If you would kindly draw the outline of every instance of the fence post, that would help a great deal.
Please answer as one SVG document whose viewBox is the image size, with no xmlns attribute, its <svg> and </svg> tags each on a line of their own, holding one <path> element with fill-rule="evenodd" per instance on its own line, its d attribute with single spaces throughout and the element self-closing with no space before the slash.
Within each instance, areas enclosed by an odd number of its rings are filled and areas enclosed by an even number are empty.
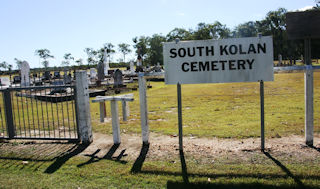
<svg viewBox="0 0 320 189">
<path fill-rule="evenodd" d="M 261 123 L 261 151 L 264 151 L 265 149 L 265 122 L 264 118 L 265 120 L 264 107 L 264 83 L 262 79 L 260 82 L 260 112 L 261 116 L 260 114 L 261 121 L 260 119 Z"/>
<path fill-rule="evenodd" d="M 124 100 L 121 101 L 122 105 L 122 109 L 123 117 L 123 121 L 127 121 L 127 117 L 130 116 L 130 111 L 128 102 Z"/>
<path fill-rule="evenodd" d="M 3 93 L 3 97 L 5 112 L 6 123 L 7 127 L 7 131 L 9 139 L 12 139 L 16 135 L 14 126 L 13 121 L 12 106 L 10 93 L 9 89 L 5 89 Z"/>
<path fill-rule="evenodd" d="M 113 138 L 114 144 L 120 144 L 121 140 L 120 136 L 120 132 L 119 117 L 118 108 L 118 104 L 116 100 L 112 100 L 110 101 L 111 107 L 112 122 L 112 126 Z"/>
<path fill-rule="evenodd" d="M 103 123 L 106 116 L 105 102 L 101 102 L 99 103 L 100 111 L 100 122 Z"/>
<path fill-rule="evenodd" d="M 144 144 L 148 144 L 149 142 L 149 134 L 148 115 L 147 101 L 146 88 L 146 80 L 143 73 L 139 73 L 138 79 L 139 87 L 139 91 L 140 109 L 141 129 L 142 131 L 142 139 Z"/>
<path fill-rule="evenodd" d="M 76 92 L 75 90 L 76 96 L 76 110 L 77 118 L 78 130 L 78 134 L 79 138 L 82 143 L 91 143 L 93 139 L 92 137 L 91 118 L 90 112 L 89 93 L 89 89 L 88 85 L 87 72 L 85 71 L 77 71 L 76 74 Z"/>
<path fill-rule="evenodd" d="M 306 145 L 313 146 L 313 142 L 314 120 L 313 114 L 314 114 L 313 100 L 314 96 L 313 91 L 313 70 L 311 60 L 311 40 L 309 39 L 305 39 L 304 42 L 304 50 L 305 54 L 304 58 L 306 66 L 306 69 L 304 74 L 305 86 L 305 135 Z"/>
</svg>

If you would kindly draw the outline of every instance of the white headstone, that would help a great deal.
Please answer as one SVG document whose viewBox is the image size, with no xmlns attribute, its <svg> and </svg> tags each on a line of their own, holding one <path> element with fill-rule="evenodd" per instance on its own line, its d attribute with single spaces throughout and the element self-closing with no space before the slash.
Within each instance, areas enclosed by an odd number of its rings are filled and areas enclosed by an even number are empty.
<svg viewBox="0 0 320 189">
<path fill-rule="evenodd" d="M 108 57 L 107 52 L 105 49 L 104 56 L 104 74 L 107 75 L 108 75 L 108 70 L 110 70 L 109 64 L 107 60 L 107 55 Z"/>
<path fill-rule="evenodd" d="M 1 86 L 9 86 L 10 85 L 10 81 L 9 77 L 0 77 L 0 80 Z"/>
<path fill-rule="evenodd" d="M 94 68 L 90 68 L 90 79 L 95 79 L 97 75 L 96 69 Z"/>
<path fill-rule="evenodd" d="M 142 66 L 142 61 L 143 60 L 139 59 L 137 61 L 137 66 Z"/>
<path fill-rule="evenodd" d="M 130 63 L 130 72 L 133 73 L 135 72 L 134 66 L 134 62 L 132 60 Z"/>
<path fill-rule="evenodd" d="M 23 61 L 21 65 L 21 86 L 29 86 L 30 84 L 30 67 L 28 63 L 29 62 Z"/>
</svg>

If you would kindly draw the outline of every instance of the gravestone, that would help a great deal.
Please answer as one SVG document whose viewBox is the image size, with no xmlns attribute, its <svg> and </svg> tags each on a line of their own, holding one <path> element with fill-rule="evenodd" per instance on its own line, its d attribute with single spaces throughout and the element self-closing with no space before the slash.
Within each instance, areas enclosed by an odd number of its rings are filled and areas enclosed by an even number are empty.
<svg viewBox="0 0 320 189">
<path fill-rule="evenodd" d="M 162 70 L 159 62 L 158 62 L 154 69 L 154 72 L 161 72 Z"/>
<path fill-rule="evenodd" d="M 51 75 L 49 71 L 45 71 L 43 74 L 43 80 L 50 80 L 51 79 Z"/>
<path fill-rule="evenodd" d="M 64 68 L 64 75 L 67 75 L 68 69 L 66 68 Z"/>
<path fill-rule="evenodd" d="M 103 81 L 105 76 L 104 71 L 104 63 L 100 62 L 98 65 L 97 69 L 98 71 L 98 81 L 101 81 L 99 82 Z"/>
<path fill-rule="evenodd" d="M 30 71 L 30 67 L 28 63 L 29 62 L 23 61 L 21 65 L 21 86 L 29 86 L 30 84 L 30 75 L 29 77 Z"/>
<path fill-rule="evenodd" d="M 96 79 L 97 73 L 95 68 L 90 68 L 90 79 Z"/>
<path fill-rule="evenodd" d="M 132 60 L 130 63 L 130 73 L 134 73 L 135 71 L 134 66 L 134 62 Z"/>
<path fill-rule="evenodd" d="M 13 79 L 13 84 L 21 83 L 21 76 L 14 76 Z"/>
<path fill-rule="evenodd" d="M 60 79 L 61 75 L 60 76 L 60 71 L 55 71 L 53 77 L 55 79 Z"/>
<path fill-rule="evenodd" d="M 108 75 L 108 70 L 110 69 L 109 64 L 107 60 L 107 56 L 108 58 L 107 54 L 107 50 L 105 50 L 104 55 L 104 74 L 107 75 Z"/>
<path fill-rule="evenodd" d="M 138 56 L 137 61 L 137 66 L 142 66 L 142 58 L 139 54 Z"/>
<path fill-rule="evenodd" d="M 114 79 L 114 88 L 118 88 L 122 86 L 123 86 L 123 77 L 122 77 L 123 75 L 121 71 L 122 70 L 117 69 L 114 73 L 113 77 Z"/>
<path fill-rule="evenodd" d="M 53 89 L 52 89 L 50 93 L 49 94 L 49 95 L 53 95 L 57 93 L 64 93 L 68 92 L 66 90 L 66 88 L 61 87 L 57 87 Z M 64 81 L 62 80 L 56 80 L 52 82 L 52 85 L 57 86 L 65 85 Z"/>
<path fill-rule="evenodd" d="M 71 84 L 72 78 L 71 77 L 71 73 L 67 74 L 67 72 L 65 72 L 64 76 L 64 80 L 63 80 L 65 84 Z"/>
<path fill-rule="evenodd" d="M 114 74 L 114 70 L 108 70 L 108 75 L 113 75 Z"/>
<path fill-rule="evenodd" d="M 279 65 L 282 66 L 282 55 L 280 54 L 278 55 Z"/>
<path fill-rule="evenodd" d="M 71 84 L 72 79 L 71 72 L 70 70 L 68 74 L 68 69 L 66 68 L 64 68 L 64 77 L 63 75 L 64 83 L 67 84 Z"/>
<path fill-rule="evenodd" d="M 10 85 L 10 81 L 9 77 L 0 77 L 0 82 L 1 86 L 9 86 Z"/>
</svg>

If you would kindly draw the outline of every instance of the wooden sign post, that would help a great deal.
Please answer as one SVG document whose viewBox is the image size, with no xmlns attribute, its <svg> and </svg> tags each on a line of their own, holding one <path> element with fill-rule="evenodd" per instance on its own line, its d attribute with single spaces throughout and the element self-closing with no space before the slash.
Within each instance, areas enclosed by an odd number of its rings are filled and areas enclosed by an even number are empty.
<svg viewBox="0 0 320 189">
<path fill-rule="evenodd" d="M 286 14 L 287 33 L 289 39 L 304 39 L 304 59 L 306 67 L 304 76 L 305 82 L 305 141 L 308 146 L 313 146 L 313 131 L 314 127 L 313 123 L 314 121 L 313 112 L 314 114 L 313 105 L 313 68 L 311 62 L 311 39 L 320 38 L 320 11 L 305 11 L 303 12 L 290 12 Z"/>
</svg>

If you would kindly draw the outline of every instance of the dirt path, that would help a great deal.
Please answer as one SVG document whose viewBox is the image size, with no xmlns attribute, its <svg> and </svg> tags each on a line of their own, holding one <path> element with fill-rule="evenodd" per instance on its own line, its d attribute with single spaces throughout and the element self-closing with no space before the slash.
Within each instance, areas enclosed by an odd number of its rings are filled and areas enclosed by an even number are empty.
<svg viewBox="0 0 320 189">
<path fill-rule="evenodd" d="M 213 161 L 217 159 L 226 157 L 230 160 L 235 161 L 251 161 L 253 156 L 260 154 L 260 138 L 238 139 L 199 138 L 191 137 L 184 137 L 184 148 L 185 156 L 203 161 Z M 266 139 L 266 151 L 282 159 L 291 159 L 297 162 L 313 161 L 314 160 L 320 158 L 320 137 L 314 137 L 314 149 L 304 145 L 304 137 L 302 136 L 293 135 L 288 137 Z M 172 136 L 167 136 L 151 133 L 150 136 L 150 147 L 147 155 L 147 159 L 162 160 L 167 160 L 176 159 L 179 157 L 178 144 L 178 137 Z M 113 155 L 114 158 L 118 157 L 122 152 L 124 155 L 124 160 L 135 160 L 139 155 L 142 145 L 142 138 L 138 135 L 121 134 L 121 140 L 122 142 Z M 79 155 L 88 155 L 100 150 L 95 156 L 102 157 L 108 153 L 113 144 L 113 140 L 111 135 L 106 135 L 98 133 L 94 133 L 94 142 L 84 151 Z M 260 161 L 258 157 L 256 161 Z"/>
<path fill-rule="evenodd" d="M 266 157 L 260 150 L 260 138 L 238 139 L 203 138 L 189 137 L 184 137 L 184 154 L 187 161 L 194 161 L 206 163 L 218 162 L 227 163 L 266 163 Z M 121 139 L 122 143 L 116 149 L 113 145 L 113 140 L 112 135 L 107 135 L 99 133 L 93 133 L 94 141 L 86 149 L 77 155 L 103 158 L 108 157 L 116 160 L 131 161 L 135 161 L 139 155 L 142 147 L 142 140 L 140 135 L 136 134 L 121 134 Z M 314 148 L 304 145 L 304 136 L 291 135 L 287 137 L 266 139 L 266 151 L 279 160 L 285 160 L 285 162 L 300 163 L 304 163 L 308 162 L 312 163 L 320 162 L 320 136 L 314 137 Z M 15 154 L 16 159 L 29 159 L 30 161 L 46 158 L 48 159 L 56 157 L 60 157 L 74 150 L 76 146 L 75 144 L 57 143 L 49 141 L 25 141 L 17 140 L 6 143 L 0 143 L 0 155 Z M 154 133 L 150 133 L 150 144 L 146 160 L 157 160 L 175 162 L 179 161 L 178 136 L 167 136 Z"/>
</svg>

